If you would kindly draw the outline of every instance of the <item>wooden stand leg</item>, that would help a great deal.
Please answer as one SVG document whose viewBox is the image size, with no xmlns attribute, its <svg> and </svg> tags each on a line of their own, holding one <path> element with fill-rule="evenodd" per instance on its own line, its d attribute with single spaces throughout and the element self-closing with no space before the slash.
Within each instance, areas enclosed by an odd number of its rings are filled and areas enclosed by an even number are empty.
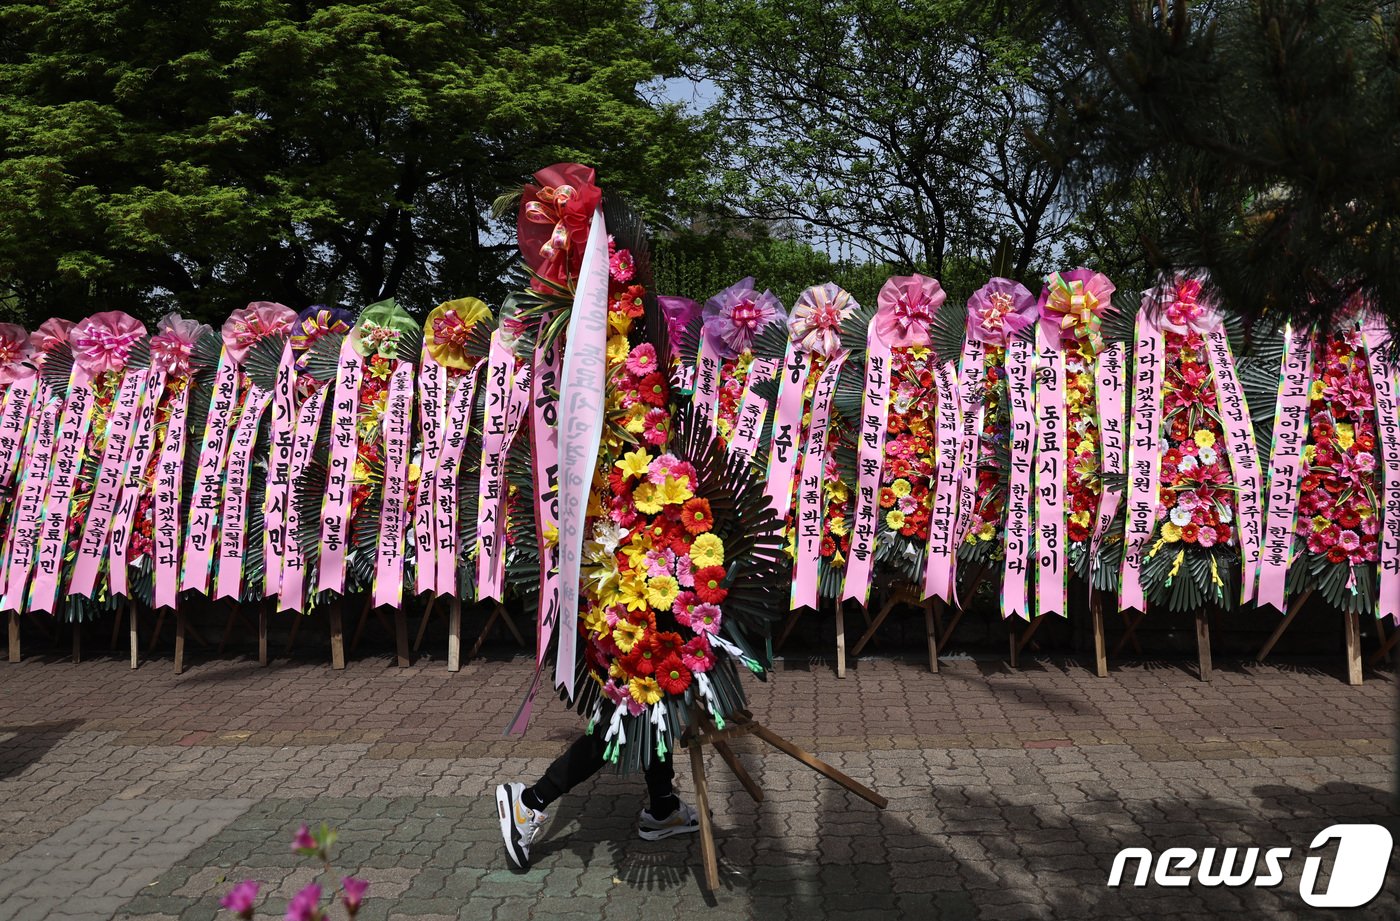
<svg viewBox="0 0 1400 921">
<path fill-rule="evenodd" d="M 186 633 L 186 616 L 183 609 L 177 609 L 176 616 L 176 628 L 175 649 L 174 670 L 177 675 L 182 674 L 184 667 L 184 660 Z"/>
<path fill-rule="evenodd" d="M 157 613 L 157 620 L 149 642 L 147 648 L 148 654 L 154 651 L 165 621 L 167 608 L 161 607 Z"/>
<path fill-rule="evenodd" d="M 1131 617 L 1126 609 L 1121 612 L 1124 622 L 1124 633 L 1112 651 L 1110 656 L 1117 657 L 1130 642 L 1138 656 L 1142 656 L 1142 649 L 1135 636 L 1136 629 L 1146 617 L 1146 612 L 1139 612 L 1136 617 Z"/>
<path fill-rule="evenodd" d="M 719 887 L 717 855 L 713 834 L 705 775 L 702 747 L 698 741 L 692 741 L 690 746 L 691 763 L 696 802 L 695 807 L 699 816 L 702 860 L 705 876 L 705 883 L 708 891 L 715 892 Z"/>
<path fill-rule="evenodd" d="M 714 747 L 731 770 L 749 795 L 757 802 L 761 802 L 765 799 L 763 793 L 732 749 L 725 741 L 714 741 Z"/>
<path fill-rule="evenodd" d="M 1204 682 L 1209 682 L 1211 678 L 1211 669 L 1210 628 L 1206 610 L 1198 610 L 1195 615 L 1199 662 L 1199 678 Z"/>
<path fill-rule="evenodd" d="M 294 617 L 284 654 L 286 656 L 290 655 L 294 646 L 299 631 L 303 622 L 308 615 L 300 612 L 294 612 Z"/>
<path fill-rule="evenodd" d="M 365 604 L 361 612 L 350 647 L 350 651 L 352 655 L 357 653 L 364 629 L 372 608 L 372 595 L 366 598 Z"/>
<path fill-rule="evenodd" d="M 269 663 L 268 642 L 269 608 L 274 602 L 266 600 L 259 606 L 258 621 L 258 631 L 259 665 L 266 667 Z"/>
<path fill-rule="evenodd" d="M 448 654 L 447 666 L 450 673 L 460 671 L 461 623 L 461 600 L 455 596 L 450 599 L 449 619 Z"/>
<path fill-rule="evenodd" d="M 810 768 L 820 773 L 879 808 L 884 809 L 889 804 L 887 799 L 854 780 L 840 771 L 773 733 L 761 724 L 754 722 L 752 731 L 759 738 Z"/>
<path fill-rule="evenodd" d="M 119 606 L 114 614 L 113 628 L 109 648 L 109 652 L 114 651 L 121 634 L 121 628 L 123 624 L 126 608 Z"/>
<path fill-rule="evenodd" d="M 394 627 L 396 650 L 396 665 L 401 668 L 410 666 L 410 656 L 406 613 L 401 605 L 394 610 Z"/>
<path fill-rule="evenodd" d="M 929 670 L 936 675 L 939 670 L 937 634 L 935 628 L 935 606 L 941 603 L 938 599 L 930 599 L 923 604 L 927 646 L 929 659 Z"/>
<path fill-rule="evenodd" d="M 130 668 L 134 670 L 138 668 L 139 662 L 138 608 L 133 600 L 129 605 L 128 617 L 129 639 Z"/>
<path fill-rule="evenodd" d="M 1279 639 L 1290 625 L 1312 593 L 1313 589 L 1309 590 L 1295 598 L 1284 617 L 1278 624 L 1263 646 L 1257 658 L 1261 662 L 1265 660 L 1272 650 Z"/>
<path fill-rule="evenodd" d="M 530 644 L 527 643 L 523 635 L 504 606 L 498 604 L 498 610 L 500 615 L 500 619 L 505 625 L 509 631 L 520 645 L 528 648 Z"/>
<path fill-rule="evenodd" d="M 940 653 L 946 650 L 949 641 L 964 614 L 964 609 L 959 607 L 955 609 L 952 617 L 943 632 L 941 637 L 938 642 L 938 648 Z"/>
<path fill-rule="evenodd" d="M 835 606 L 836 652 L 836 673 L 838 678 L 842 679 L 846 678 L 846 643 L 844 617 L 844 605 L 838 600 Z"/>
<path fill-rule="evenodd" d="M 1380 648 L 1368 658 L 1368 663 L 1374 667 L 1383 660 L 1389 662 L 1391 651 L 1396 644 L 1400 642 L 1400 628 L 1394 629 L 1386 638 L 1384 628 L 1380 627 L 1381 636 L 1384 638 Z M 1384 620 L 1377 619 L 1378 627 Z"/>
<path fill-rule="evenodd" d="M 21 658 L 20 616 L 18 612 L 10 611 L 8 621 L 8 660 L 12 663 L 18 663 Z"/>
<path fill-rule="evenodd" d="M 859 655 L 895 607 L 906 600 L 900 595 L 896 594 L 891 596 L 882 607 L 874 619 L 870 622 L 866 630 L 851 649 L 852 657 Z"/>
<path fill-rule="evenodd" d="M 1359 615 L 1355 612 L 1350 612 L 1344 615 L 1345 641 L 1347 660 L 1348 685 L 1360 686 L 1363 682 L 1362 662 L 1360 652 L 1360 630 Z"/>
<path fill-rule="evenodd" d="M 1108 676 L 1105 638 L 1101 594 L 1094 592 L 1090 604 L 1094 644 L 1095 670 L 1097 677 L 1103 678 Z"/>
<path fill-rule="evenodd" d="M 420 624 L 413 647 L 413 652 L 416 654 L 420 651 L 428 626 L 432 612 L 436 603 L 438 596 L 434 595 L 428 602 L 423 613 Z"/>
<path fill-rule="evenodd" d="M 1032 619 L 1024 632 L 1018 635 L 1014 629 L 1011 632 L 1011 668 L 1018 668 L 1020 654 L 1031 640 L 1034 634 L 1039 628 L 1046 618 L 1042 616 L 1037 616 Z"/>
<path fill-rule="evenodd" d="M 330 640 L 332 660 L 332 666 L 334 670 L 343 670 L 345 666 L 345 652 L 342 625 L 342 613 L 345 599 L 341 598 L 330 605 L 329 609 L 330 631 Z"/>
<path fill-rule="evenodd" d="M 480 650 L 488 636 L 504 613 L 504 608 L 499 604 L 494 606 L 486 621 L 480 634 L 467 655 L 468 660 L 474 659 L 479 654 Z"/>
</svg>

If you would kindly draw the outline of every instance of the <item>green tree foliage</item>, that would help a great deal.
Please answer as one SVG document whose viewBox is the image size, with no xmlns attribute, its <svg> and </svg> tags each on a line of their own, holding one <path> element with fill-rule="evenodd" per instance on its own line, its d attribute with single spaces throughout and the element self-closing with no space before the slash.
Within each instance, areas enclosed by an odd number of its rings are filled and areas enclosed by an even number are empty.
<svg viewBox="0 0 1400 921">
<path fill-rule="evenodd" d="M 1088 240 L 1108 249 L 1125 242 L 1124 220 L 1153 268 L 1206 267 L 1231 307 L 1245 315 L 1324 321 L 1357 292 L 1365 293 L 1400 330 L 1400 5 L 1390 0 L 1219 0 L 1209 3 L 1155 0 L 1055 0 L 1037 7 L 1037 16 L 1056 15 L 1092 64 L 1083 79 L 1063 84 L 1059 112 L 1044 140 L 1046 155 L 1070 169 Z"/>
<path fill-rule="evenodd" d="M 418 313 L 451 296 L 498 294 L 502 272 L 514 255 L 513 226 L 490 219 L 491 199 L 541 165 L 570 158 L 594 164 L 604 186 L 627 193 L 652 219 L 670 213 L 675 179 L 697 168 L 703 137 L 698 123 L 654 97 L 656 79 L 674 73 L 680 57 L 674 41 L 652 27 L 641 0 L 599 4 L 575 0 L 381 0 L 371 3 L 278 2 L 274 0 L 51 0 L 5 4 L 0 16 L 0 291 L 30 319 L 119 307 L 150 316 L 172 307 L 215 321 L 249 299 L 269 297 L 297 307 L 316 302 L 357 305 L 394 294 Z"/>
<path fill-rule="evenodd" d="M 955 0 L 673 0 L 660 4 L 666 21 L 674 23 L 697 53 L 696 79 L 713 82 L 721 92 L 715 168 L 709 204 L 749 217 L 832 234 L 873 261 L 943 275 L 952 255 L 1023 277 L 1054 266 L 1056 245 L 1072 216 L 1056 207 L 1062 167 L 1048 162 L 1030 147 L 1025 129 L 1040 127 L 1047 116 L 1048 90 L 1083 66 L 1077 57 L 1049 47 L 1040 36 L 1020 38 L 987 5 Z"/>
</svg>

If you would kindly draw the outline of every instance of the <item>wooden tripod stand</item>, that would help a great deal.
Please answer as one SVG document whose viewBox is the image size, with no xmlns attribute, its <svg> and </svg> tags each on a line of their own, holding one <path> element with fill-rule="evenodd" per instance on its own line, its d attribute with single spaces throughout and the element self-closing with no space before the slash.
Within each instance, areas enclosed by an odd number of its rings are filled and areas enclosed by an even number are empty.
<svg viewBox="0 0 1400 921">
<path fill-rule="evenodd" d="M 737 711 L 720 730 L 708 715 L 693 707 L 690 714 L 690 726 L 682 736 L 682 744 L 690 751 L 697 810 L 699 818 L 701 852 L 707 890 L 714 893 L 719 887 L 718 863 L 709 808 L 709 800 L 704 766 L 703 747 L 712 745 L 755 802 L 763 802 L 764 794 L 728 743 L 731 739 L 751 734 L 881 809 L 887 808 L 888 800 L 824 762 L 767 729 L 746 710 Z"/>
</svg>

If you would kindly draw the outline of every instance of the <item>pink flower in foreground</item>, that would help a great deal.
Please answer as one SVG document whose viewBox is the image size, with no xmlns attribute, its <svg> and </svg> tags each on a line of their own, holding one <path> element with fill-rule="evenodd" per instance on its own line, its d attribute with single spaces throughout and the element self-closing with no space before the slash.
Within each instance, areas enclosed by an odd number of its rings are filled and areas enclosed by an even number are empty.
<svg viewBox="0 0 1400 921">
<path fill-rule="evenodd" d="M 316 840 L 310 831 L 307 825 L 303 823 L 298 830 L 291 845 L 292 850 L 298 852 L 314 852 L 318 847 Z"/>
<path fill-rule="evenodd" d="M 319 884 L 313 883 L 305 887 L 289 902 L 285 916 L 285 921 L 318 921 L 322 916 L 319 907 L 321 895 L 321 888 Z"/>
<path fill-rule="evenodd" d="M 221 906 L 243 919 L 251 919 L 253 912 L 254 904 L 259 891 L 259 883 L 250 879 L 239 883 L 221 899 Z"/>
<path fill-rule="evenodd" d="M 369 882 L 355 877 L 345 877 L 343 881 L 343 902 L 347 910 L 352 917 L 358 912 L 365 893 L 369 886 Z"/>
</svg>

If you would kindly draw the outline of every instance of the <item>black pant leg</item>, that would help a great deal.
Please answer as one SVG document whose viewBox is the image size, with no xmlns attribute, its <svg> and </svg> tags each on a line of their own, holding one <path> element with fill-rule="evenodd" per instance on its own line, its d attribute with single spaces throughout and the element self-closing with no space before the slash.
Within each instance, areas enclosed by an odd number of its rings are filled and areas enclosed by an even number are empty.
<svg viewBox="0 0 1400 921">
<path fill-rule="evenodd" d="M 546 806 L 580 783 L 592 776 L 603 767 L 606 746 L 600 732 L 582 735 L 548 767 L 544 775 L 532 788 L 536 797 Z"/>
</svg>

